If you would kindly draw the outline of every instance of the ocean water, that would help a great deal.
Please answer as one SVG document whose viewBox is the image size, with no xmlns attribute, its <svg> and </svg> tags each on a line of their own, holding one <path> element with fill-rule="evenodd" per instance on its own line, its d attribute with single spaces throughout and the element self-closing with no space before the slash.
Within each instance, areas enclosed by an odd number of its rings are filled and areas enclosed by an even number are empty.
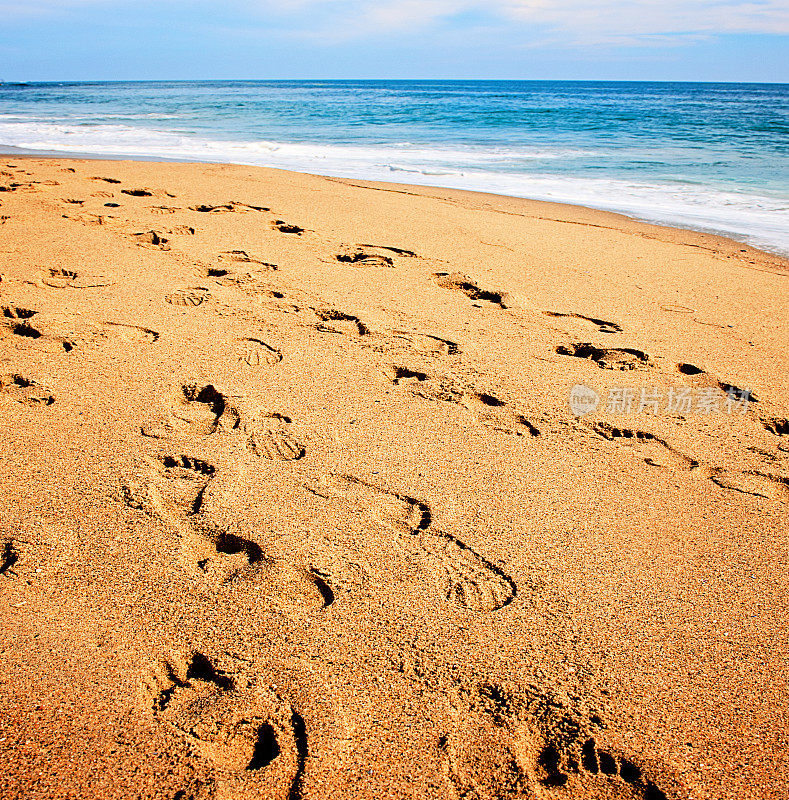
<svg viewBox="0 0 789 800">
<path fill-rule="evenodd" d="M 0 148 L 113 156 L 149 157 L 262 165 L 329 175 L 468 189 L 578 204 L 626 213 L 647 220 L 728 235 L 774 252 L 789 255 L 789 84 L 737 84 L 469 81 L 236 81 L 228 82 L 56 83 L 0 84 Z"/>
</svg>

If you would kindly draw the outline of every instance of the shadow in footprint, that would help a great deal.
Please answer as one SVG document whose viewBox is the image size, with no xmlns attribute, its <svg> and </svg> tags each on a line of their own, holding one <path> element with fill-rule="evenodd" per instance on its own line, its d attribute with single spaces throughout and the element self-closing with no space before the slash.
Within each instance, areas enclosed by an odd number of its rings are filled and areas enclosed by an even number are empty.
<svg viewBox="0 0 789 800">
<path fill-rule="evenodd" d="M 287 223 L 282 220 L 276 220 L 272 222 L 272 227 L 280 232 L 299 236 L 306 231 L 305 229 L 297 225 Z"/>
<path fill-rule="evenodd" d="M 49 406 L 55 402 L 55 397 L 36 381 L 19 374 L 5 374 L 0 376 L 0 393 L 4 394 L 21 403 L 29 405 L 40 405 Z"/>
<path fill-rule="evenodd" d="M 465 719 L 461 718 L 451 736 L 446 738 L 442 748 L 448 761 L 448 772 L 460 796 L 522 797 L 548 797 L 544 790 L 559 789 L 568 797 L 616 797 L 625 800 L 668 800 L 666 793 L 656 782 L 645 776 L 644 770 L 632 759 L 600 747 L 596 741 L 603 724 L 598 715 L 586 716 L 576 710 L 565 700 L 535 685 L 520 695 L 494 684 L 482 684 L 476 701 Z M 492 794 L 487 793 L 488 788 L 499 790 Z M 509 786 L 513 791 L 499 793 Z"/>
<path fill-rule="evenodd" d="M 559 354 L 590 360 L 599 367 L 605 369 L 628 370 L 645 368 L 650 365 L 650 358 L 645 352 L 632 348 L 606 348 L 598 347 L 590 343 L 574 343 L 576 344 L 558 346 L 555 351 Z"/>
<path fill-rule="evenodd" d="M 610 441 L 614 441 L 633 450 L 648 464 L 659 467 L 676 468 L 688 471 L 695 470 L 700 467 L 700 462 L 685 455 L 670 445 L 666 441 L 652 433 L 634 429 L 620 428 L 604 422 L 597 422 L 591 425 L 591 429 L 600 436 Z"/>
<path fill-rule="evenodd" d="M 710 476 L 711 480 L 721 488 L 740 493 L 777 501 L 789 501 L 789 478 L 784 476 L 776 475 L 754 470 L 741 471 L 718 469 Z"/>
<path fill-rule="evenodd" d="M 517 593 L 516 584 L 510 576 L 452 535 L 432 528 L 432 512 L 427 504 L 412 497 L 390 491 L 350 475 L 326 475 L 319 481 L 304 485 L 310 492 L 329 500 L 339 500 L 364 513 L 396 534 L 400 544 L 426 560 L 437 578 L 441 593 L 445 600 L 471 611 L 480 612 L 495 611 L 511 603 Z"/>
<path fill-rule="evenodd" d="M 571 318 L 580 319 L 589 322 L 598 327 L 599 331 L 603 333 L 617 333 L 622 331 L 622 327 L 616 323 L 575 313 L 568 313 L 549 311 L 544 311 L 544 315 L 556 318 Z"/>
<path fill-rule="evenodd" d="M 761 423 L 766 430 L 771 433 L 778 436 L 789 436 L 789 419 L 773 417 L 775 418 L 761 418 Z"/>
<path fill-rule="evenodd" d="M 190 742 L 196 755 L 210 764 L 214 774 L 213 778 L 220 796 L 241 797 L 276 796 L 296 800 L 301 796 L 303 776 L 309 752 L 305 722 L 301 716 L 275 692 L 258 685 L 257 680 L 241 675 L 229 674 L 217 668 L 210 659 L 196 652 L 188 661 L 175 657 L 159 664 L 142 677 L 141 690 L 145 704 L 156 721 Z"/>
<path fill-rule="evenodd" d="M 218 553 L 230 555 L 243 554 L 250 564 L 258 563 L 264 560 L 264 555 L 262 550 L 258 545 L 253 542 L 235 534 L 225 532 L 221 532 L 214 541 L 215 546 Z"/>
<path fill-rule="evenodd" d="M 2 309 L 3 316 L 9 319 L 18 320 L 28 320 L 38 313 L 37 311 L 15 306 L 3 306 Z"/>
<path fill-rule="evenodd" d="M 369 328 L 357 317 L 338 310 L 329 308 L 316 310 L 316 314 L 323 322 L 317 326 L 317 330 L 322 332 L 337 333 L 357 336 L 364 336 L 370 333 Z"/>
<path fill-rule="evenodd" d="M 720 389 L 723 393 L 730 396 L 734 401 L 743 402 L 745 405 L 758 402 L 758 398 L 756 398 L 751 389 L 743 389 L 720 379 L 705 370 L 690 363 L 681 363 L 677 365 L 677 369 L 680 374 L 690 377 L 693 385 L 701 387 L 712 387 Z"/>
<path fill-rule="evenodd" d="M 466 295 L 470 300 L 488 302 L 502 308 L 506 308 L 504 293 L 500 292 L 483 289 L 476 284 L 467 276 L 460 273 L 434 273 L 436 284 L 442 288 L 460 291 Z"/>
<path fill-rule="evenodd" d="M 4 543 L 0 552 L 0 576 L 7 574 L 16 575 L 12 568 L 19 562 L 19 554 L 12 539 L 8 539 Z"/>
</svg>

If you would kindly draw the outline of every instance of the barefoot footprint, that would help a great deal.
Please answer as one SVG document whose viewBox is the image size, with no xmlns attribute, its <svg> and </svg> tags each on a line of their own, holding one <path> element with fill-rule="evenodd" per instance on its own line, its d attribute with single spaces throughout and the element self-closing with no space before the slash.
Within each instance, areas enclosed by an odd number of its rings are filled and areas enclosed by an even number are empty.
<svg viewBox="0 0 789 800">
<path fill-rule="evenodd" d="M 146 475 L 139 481 L 127 480 L 123 486 L 126 503 L 160 519 L 178 535 L 183 562 L 191 568 L 198 567 L 202 572 L 224 577 L 229 573 L 235 574 L 245 567 L 263 560 L 262 550 L 252 541 L 230 530 L 230 526 L 222 523 L 222 501 L 234 491 L 234 481 L 226 475 L 217 482 L 215 465 L 203 460 L 185 455 L 169 455 L 158 459 L 146 459 Z"/>
<path fill-rule="evenodd" d="M 599 715 L 580 713 L 567 698 L 537 686 L 531 686 L 523 693 L 515 693 L 497 684 L 482 684 L 467 706 L 454 709 L 452 730 L 440 742 L 447 777 L 461 797 L 565 797 L 582 798 L 615 797 L 624 800 L 668 800 L 665 791 L 633 760 L 601 746 L 599 742 L 606 727 Z"/>
<path fill-rule="evenodd" d="M 442 595 L 446 600 L 470 611 L 487 612 L 499 609 L 509 604 L 516 597 L 517 587 L 512 578 L 454 536 L 431 528 L 432 516 L 428 505 L 411 497 L 392 492 L 352 476 L 340 475 L 327 475 L 314 482 L 305 484 L 309 491 L 328 500 L 338 499 L 365 513 L 396 534 L 400 542 L 415 551 L 430 564 L 435 574 Z"/>
<path fill-rule="evenodd" d="M 176 655 L 156 664 L 140 680 L 140 697 L 143 707 L 160 724 L 189 741 L 197 755 L 211 764 L 222 796 L 242 797 L 265 796 L 286 799 L 300 796 L 308 752 L 307 732 L 304 720 L 290 704 L 272 689 L 261 685 L 258 679 L 220 668 L 202 653 L 196 652 L 185 658 Z"/>
<path fill-rule="evenodd" d="M 180 560 L 187 569 L 215 587 L 230 583 L 242 582 L 260 587 L 264 584 L 276 584 L 283 596 L 297 600 L 302 608 L 321 610 L 331 605 L 333 597 L 326 575 L 268 554 L 256 540 L 256 532 L 240 521 L 233 508 L 233 501 L 238 491 L 239 474 L 235 469 L 219 471 L 208 461 L 185 455 L 168 455 L 163 457 L 147 459 L 144 477 L 138 480 L 125 480 L 123 487 L 124 498 L 127 504 L 161 520 L 178 539 Z"/>
</svg>

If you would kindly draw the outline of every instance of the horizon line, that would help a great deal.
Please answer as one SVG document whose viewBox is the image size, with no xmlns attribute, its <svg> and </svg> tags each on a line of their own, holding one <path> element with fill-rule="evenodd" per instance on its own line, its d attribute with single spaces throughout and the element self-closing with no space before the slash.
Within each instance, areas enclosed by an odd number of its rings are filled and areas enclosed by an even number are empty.
<svg viewBox="0 0 789 800">
<path fill-rule="evenodd" d="M 66 84 L 103 83 L 107 84 L 134 83 L 189 83 L 272 82 L 408 82 L 412 83 L 423 82 L 505 83 L 599 83 L 642 84 L 662 83 L 669 84 L 708 84 L 789 86 L 789 80 L 773 81 L 762 80 L 758 81 L 653 79 L 625 80 L 620 79 L 540 78 L 372 78 L 368 77 L 342 78 L 312 77 L 314 78 L 148 78 L 102 79 L 0 80 L 0 86 L 18 86 L 48 84 Z"/>
</svg>

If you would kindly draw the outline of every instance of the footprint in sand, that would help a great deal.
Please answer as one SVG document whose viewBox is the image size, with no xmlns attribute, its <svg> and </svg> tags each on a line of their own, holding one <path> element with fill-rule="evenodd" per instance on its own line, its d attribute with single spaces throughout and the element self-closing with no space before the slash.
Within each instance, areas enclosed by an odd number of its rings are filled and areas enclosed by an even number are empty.
<svg viewBox="0 0 789 800">
<path fill-rule="evenodd" d="M 116 219 L 110 215 L 104 215 L 87 213 L 85 214 L 71 215 L 65 214 L 61 216 L 66 219 L 74 221 L 84 225 L 97 226 L 107 225 L 109 220 Z M 105 207 L 117 207 L 110 203 L 104 203 Z M 90 288 L 86 287 L 69 286 L 69 288 Z M 56 287 L 60 289 L 65 287 Z"/>
<path fill-rule="evenodd" d="M 239 263 L 254 264 L 272 271 L 278 269 L 277 265 L 265 261 L 254 256 L 249 255 L 246 251 L 240 250 L 233 250 L 231 251 L 225 251 L 219 254 L 219 261 L 227 263 Z"/>
<path fill-rule="evenodd" d="M 154 192 L 147 189 L 122 189 L 121 193 L 131 196 L 136 197 L 149 197 L 154 195 Z"/>
<path fill-rule="evenodd" d="M 129 480 L 124 482 L 124 498 L 128 505 L 159 517 L 164 521 L 177 527 L 186 519 L 199 513 L 202 507 L 206 488 L 215 475 L 216 469 L 214 465 L 200 458 L 184 455 L 170 455 L 155 459 L 145 459 L 145 474 L 142 480 Z"/>
<path fill-rule="evenodd" d="M 770 418 L 764 417 L 760 419 L 760 421 L 764 428 L 769 432 L 777 436 L 789 436 L 789 419 L 774 417 Z"/>
<path fill-rule="evenodd" d="M 28 320 L 38 313 L 37 311 L 17 306 L 7 305 L 2 307 L 2 314 L 6 319 L 17 320 Z"/>
<path fill-rule="evenodd" d="M 181 396 L 164 423 L 143 426 L 142 434 L 154 438 L 168 439 L 186 436 L 210 436 L 214 434 L 222 434 L 229 437 L 226 443 L 233 448 L 237 443 L 256 456 L 275 461 L 296 461 L 306 456 L 306 448 L 293 432 L 292 419 L 282 413 L 254 408 L 244 397 L 217 389 L 213 384 L 190 383 L 181 386 Z"/>
<path fill-rule="evenodd" d="M 454 536 L 431 528 L 432 515 L 429 506 L 416 499 L 389 491 L 352 476 L 338 475 L 326 475 L 318 480 L 304 485 L 309 491 L 330 501 L 338 500 L 362 512 L 392 532 L 398 538 L 398 543 L 419 556 L 433 570 L 441 595 L 448 601 L 473 612 L 491 612 L 506 606 L 515 598 L 517 590 L 515 583 L 503 570 L 488 561 Z"/>
<path fill-rule="evenodd" d="M 231 586 L 233 592 L 245 587 L 254 591 L 254 602 L 292 603 L 302 611 L 310 613 L 323 611 L 333 603 L 334 597 L 327 573 L 290 563 L 268 539 L 264 546 L 257 542 L 258 533 L 240 521 L 235 507 L 246 467 L 236 461 L 229 467 L 219 468 L 205 459 L 176 453 L 144 459 L 142 472 L 122 481 L 123 500 L 130 506 L 160 520 L 177 541 L 179 560 L 187 572 L 215 591 Z"/>
<path fill-rule="evenodd" d="M 231 202 L 226 204 L 218 204 L 216 205 L 202 204 L 190 207 L 191 210 L 203 213 L 218 213 L 233 212 L 236 210 Z"/>
<path fill-rule="evenodd" d="M 396 250 L 386 247 L 378 247 L 367 245 L 346 245 L 335 256 L 336 261 L 352 265 L 358 267 L 380 267 L 391 268 L 395 265 L 392 255 Z"/>
<path fill-rule="evenodd" d="M 566 312 L 544 311 L 544 315 L 556 318 L 571 318 L 583 320 L 597 326 L 600 332 L 605 333 L 617 333 L 622 331 L 622 327 L 615 323 L 600 319 L 576 313 Z"/>
<path fill-rule="evenodd" d="M 392 366 L 387 375 L 394 385 L 407 386 L 414 395 L 430 400 L 455 403 L 470 411 L 482 425 L 498 432 L 519 436 L 540 436 L 541 432 L 529 419 L 515 410 L 511 405 L 492 394 L 478 391 L 465 385 L 461 381 L 450 376 L 440 376 L 434 377 L 424 372 L 401 366 Z"/>
<path fill-rule="evenodd" d="M 317 315 L 322 321 L 317 325 L 317 331 L 328 333 L 336 333 L 354 336 L 365 336 L 370 334 L 370 329 L 357 317 L 347 313 L 331 308 L 315 310 Z"/>
<path fill-rule="evenodd" d="M 302 459 L 306 454 L 306 448 L 292 433 L 292 420 L 288 417 L 276 412 L 262 412 L 242 421 L 242 429 L 247 436 L 248 447 L 255 455 L 275 461 L 293 461 Z"/>
<path fill-rule="evenodd" d="M 65 288 L 78 279 L 78 273 L 72 270 L 52 268 L 48 270 L 48 275 L 43 280 L 45 285 L 55 288 Z"/>
<path fill-rule="evenodd" d="M 766 473 L 756 470 L 733 470 L 705 465 L 681 452 L 656 435 L 645 431 L 619 428 L 604 422 L 598 422 L 591 425 L 591 429 L 598 435 L 611 441 L 615 441 L 633 452 L 650 465 L 670 469 L 691 472 L 710 479 L 721 488 L 732 491 L 778 501 L 789 501 L 789 477 Z"/>
<path fill-rule="evenodd" d="M 610 441 L 614 441 L 625 447 L 652 466 L 689 471 L 699 470 L 700 462 L 685 455 L 654 434 L 640 430 L 616 427 L 604 422 L 598 422 L 591 425 L 591 429 L 600 436 Z"/>
<path fill-rule="evenodd" d="M 110 333 L 125 341 L 151 343 L 158 341 L 160 335 L 157 331 L 141 326 L 123 323 L 113 322 L 106 321 L 102 323 L 106 330 Z"/>
<path fill-rule="evenodd" d="M 397 344 L 401 341 L 406 344 L 409 348 L 421 354 L 433 357 L 453 356 L 461 354 L 461 348 L 456 342 L 433 335 L 421 333 L 410 333 L 406 331 L 393 331 L 393 337 L 394 343 Z"/>
<path fill-rule="evenodd" d="M 207 301 L 210 297 L 210 293 L 208 287 L 186 287 L 172 292 L 165 296 L 165 299 L 169 304 L 182 307 L 196 307 Z"/>
<path fill-rule="evenodd" d="M 155 248 L 164 251 L 169 251 L 171 248 L 168 239 L 158 232 L 154 230 L 132 234 L 132 238 L 141 246 Z"/>
<path fill-rule="evenodd" d="M 265 277 L 268 273 L 279 270 L 275 263 L 266 262 L 249 255 L 244 251 L 237 250 L 224 252 L 219 257 L 220 265 L 206 268 L 207 277 L 214 278 L 219 285 L 229 286 L 249 292 L 265 291 L 268 287 Z"/>
<path fill-rule="evenodd" d="M 218 583 L 231 579 L 251 566 L 265 561 L 262 549 L 250 538 L 241 535 L 224 518 L 223 510 L 236 489 L 235 475 L 223 475 L 217 481 L 217 470 L 213 463 L 192 456 L 176 454 L 146 460 L 144 474 L 141 480 L 128 479 L 123 484 L 124 498 L 127 504 L 161 520 L 178 536 L 182 561 L 187 568 L 196 569 Z"/>
<path fill-rule="evenodd" d="M 286 234 L 290 234 L 299 236 L 307 230 L 295 224 L 290 224 L 282 220 L 276 220 L 271 223 L 273 229 Z"/>
<path fill-rule="evenodd" d="M 281 350 L 270 345 L 261 339 L 250 337 L 241 338 L 237 351 L 238 361 L 241 363 L 251 367 L 267 367 L 272 366 L 282 361 L 283 357 Z"/>
<path fill-rule="evenodd" d="M 45 285 L 51 288 L 65 289 L 63 288 L 79 289 L 100 288 L 113 285 L 115 281 L 104 275 L 93 273 L 83 274 L 70 269 L 60 268 L 49 268 L 40 281 Z"/>
<path fill-rule="evenodd" d="M 34 380 L 18 373 L 0 374 L 0 395 L 4 396 L 26 405 L 36 405 L 49 406 L 55 402 L 54 396 L 44 387 Z"/>
<path fill-rule="evenodd" d="M 233 201 L 229 201 L 228 203 L 211 205 L 212 204 L 201 204 L 189 207 L 191 210 L 203 213 L 222 213 L 252 211 L 267 212 L 271 210 L 266 207 L 261 207 Z"/>
<path fill-rule="evenodd" d="M 180 435 L 208 436 L 219 430 L 235 430 L 239 423 L 239 416 L 233 405 L 230 395 L 220 391 L 211 384 L 193 383 L 182 384 L 179 399 L 164 423 L 143 426 L 142 433 L 153 438 L 170 438 Z"/>
<path fill-rule="evenodd" d="M 269 268 L 235 269 L 224 267 L 207 267 L 206 276 L 215 279 L 218 284 L 231 287 L 252 295 L 262 294 L 281 299 L 284 295 L 271 287 L 267 279 Z M 275 265 L 271 265 L 271 270 L 277 269 Z"/>
<path fill-rule="evenodd" d="M 186 657 L 172 656 L 152 667 L 141 679 L 140 694 L 143 709 L 175 734 L 186 738 L 199 756 L 212 766 L 219 796 L 238 798 L 266 797 L 292 800 L 301 796 L 308 751 L 307 731 L 304 720 L 290 704 L 273 690 L 231 668 L 223 670 L 202 653 L 195 652 Z"/>
<path fill-rule="evenodd" d="M 442 288 L 463 292 L 470 300 L 487 302 L 502 308 L 508 308 L 506 293 L 484 289 L 480 287 L 469 277 L 460 273 L 442 273 L 434 273 L 435 283 Z"/>
<path fill-rule="evenodd" d="M 651 364 L 649 356 L 642 351 L 631 348 L 611 348 L 599 347 L 589 343 L 573 343 L 575 344 L 557 346 L 555 352 L 559 354 L 589 360 L 602 369 L 628 370 L 648 368 Z"/>
<path fill-rule="evenodd" d="M 724 393 L 731 396 L 735 400 L 743 400 L 749 403 L 757 403 L 758 399 L 751 389 L 742 389 L 726 381 L 722 381 L 715 376 L 703 369 L 690 363 L 681 363 L 676 366 L 679 373 L 689 378 L 692 386 L 703 387 L 718 388 Z"/>
<path fill-rule="evenodd" d="M 75 321 L 72 316 L 65 314 L 53 314 L 42 315 L 33 323 L 31 318 L 39 313 L 24 309 L 13 309 L 12 313 L 28 314 L 20 318 L 9 315 L 10 322 L 5 325 L 13 335 L 27 339 L 37 341 L 41 344 L 54 344 L 57 349 L 61 348 L 67 352 L 71 352 L 74 348 L 77 337 L 72 327 Z M 89 330 L 86 325 L 82 332 L 88 334 Z"/>
<path fill-rule="evenodd" d="M 361 244 L 354 246 L 367 251 L 382 251 L 406 258 L 419 258 L 419 256 L 414 252 L 410 250 L 393 246 L 389 246 L 366 244 Z"/>
<path fill-rule="evenodd" d="M 714 469 L 710 479 L 721 488 L 744 494 L 778 501 L 789 502 L 789 477 L 761 472 L 755 470 L 741 471 L 722 469 Z"/>
<path fill-rule="evenodd" d="M 575 711 L 569 701 L 534 687 L 527 694 L 517 695 L 496 684 L 482 684 L 470 707 L 455 709 L 453 729 L 439 740 L 446 776 L 460 797 L 520 798 L 564 796 L 589 800 L 604 797 L 620 798 L 624 800 L 668 800 L 665 791 L 633 760 L 597 744 L 605 726 L 597 713 L 586 715 Z"/>
<path fill-rule="evenodd" d="M 16 571 L 13 569 L 20 559 L 20 555 L 14 540 L 9 538 L 5 540 L 0 548 L 0 577 L 6 576 L 9 577 L 18 577 Z"/>
<path fill-rule="evenodd" d="M 462 397 L 461 404 L 474 413 L 479 421 L 485 426 L 497 431 L 511 435 L 536 437 L 541 435 L 540 430 L 528 419 L 514 410 L 504 401 L 490 394 L 473 392 L 468 392 Z"/>
</svg>

